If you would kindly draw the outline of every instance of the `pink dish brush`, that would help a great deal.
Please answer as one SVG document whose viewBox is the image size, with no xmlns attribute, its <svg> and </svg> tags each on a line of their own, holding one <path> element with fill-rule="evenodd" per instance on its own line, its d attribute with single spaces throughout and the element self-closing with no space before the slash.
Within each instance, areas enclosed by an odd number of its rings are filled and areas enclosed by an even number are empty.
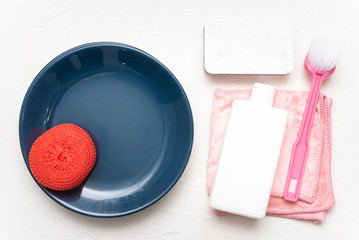
<svg viewBox="0 0 359 240">
<path fill-rule="evenodd" d="M 324 79 L 328 78 L 334 71 L 339 55 L 339 48 L 333 41 L 326 39 L 317 39 L 312 42 L 310 46 L 309 52 L 305 60 L 304 65 L 306 70 L 312 77 L 312 82 L 310 91 L 308 95 L 306 104 L 297 139 L 296 140 L 293 146 L 288 172 L 284 193 L 284 199 L 291 201 L 297 201 L 302 181 L 309 148 L 309 138 L 317 103 L 321 85 Z"/>
</svg>

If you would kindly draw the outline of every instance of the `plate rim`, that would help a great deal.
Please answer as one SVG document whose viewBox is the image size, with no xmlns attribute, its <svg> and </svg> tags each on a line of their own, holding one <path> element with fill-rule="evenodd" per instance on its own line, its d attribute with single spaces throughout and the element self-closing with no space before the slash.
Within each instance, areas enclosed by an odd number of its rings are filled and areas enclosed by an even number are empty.
<svg viewBox="0 0 359 240">
<path fill-rule="evenodd" d="M 28 88 L 22 102 L 19 117 L 19 137 L 20 147 L 25 164 L 30 174 L 36 183 L 42 190 L 49 197 L 58 204 L 74 212 L 87 216 L 98 218 L 111 218 L 127 216 L 141 211 L 148 208 L 161 199 L 174 187 L 182 175 L 187 166 L 192 151 L 194 138 L 194 127 L 193 116 L 189 100 L 182 86 L 172 72 L 160 61 L 148 53 L 140 49 L 127 44 L 117 42 L 105 41 L 101 41 L 99 42 L 92 42 L 79 45 L 62 52 L 45 65 L 35 77 Z M 36 180 L 31 171 L 27 159 L 25 148 L 25 140 L 21 133 L 24 131 L 23 120 L 24 113 L 29 97 L 35 86 L 40 80 L 44 73 L 53 66 L 60 60 L 80 50 L 88 49 L 94 47 L 105 47 L 105 46 L 125 48 L 136 52 L 146 56 L 158 64 L 169 74 L 181 93 L 185 100 L 185 106 L 188 110 L 189 122 L 190 126 L 189 133 L 190 139 L 189 144 L 183 165 L 175 179 L 167 187 L 164 191 L 151 201 L 148 202 L 140 207 L 129 211 L 112 214 L 96 214 L 85 211 L 81 211 L 81 209 L 75 208 L 62 202 L 57 199 L 44 187 Z"/>
</svg>

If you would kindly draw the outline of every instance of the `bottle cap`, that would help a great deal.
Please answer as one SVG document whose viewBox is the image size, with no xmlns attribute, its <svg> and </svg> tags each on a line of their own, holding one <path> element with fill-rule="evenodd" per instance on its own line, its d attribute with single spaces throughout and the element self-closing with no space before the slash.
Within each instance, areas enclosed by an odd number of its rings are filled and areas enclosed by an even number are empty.
<svg viewBox="0 0 359 240">
<path fill-rule="evenodd" d="M 253 104 L 261 105 L 266 106 L 272 107 L 273 103 L 274 96 L 275 92 L 275 88 L 271 86 L 264 84 L 259 83 L 255 83 L 253 88 L 251 97 L 250 102 Z"/>
</svg>

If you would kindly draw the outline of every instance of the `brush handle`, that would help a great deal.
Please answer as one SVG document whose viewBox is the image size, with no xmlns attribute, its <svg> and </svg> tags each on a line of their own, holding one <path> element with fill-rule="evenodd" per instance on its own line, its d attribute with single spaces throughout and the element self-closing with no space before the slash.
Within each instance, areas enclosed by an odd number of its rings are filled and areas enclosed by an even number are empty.
<svg viewBox="0 0 359 240">
<path fill-rule="evenodd" d="M 293 146 L 290 163 L 284 192 L 284 199 L 291 201 L 297 201 L 304 173 L 305 166 L 308 154 L 309 148 L 309 139 L 313 121 L 322 82 L 326 76 L 320 75 L 315 75 L 314 73 L 310 92 L 309 92 L 301 124 L 299 131 L 298 136 Z"/>
</svg>

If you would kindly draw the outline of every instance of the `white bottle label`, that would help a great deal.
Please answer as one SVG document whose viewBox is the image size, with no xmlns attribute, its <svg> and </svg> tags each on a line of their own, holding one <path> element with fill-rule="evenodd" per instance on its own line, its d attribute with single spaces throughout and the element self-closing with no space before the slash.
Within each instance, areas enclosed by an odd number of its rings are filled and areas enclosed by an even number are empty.
<svg viewBox="0 0 359 240">
<path fill-rule="evenodd" d="M 216 209 L 255 218 L 261 218 L 265 216 L 270 194 L 286 126 L 287 114 L 285 111 L 241 101 L 234 101 L 232 105 L 232 109 L 225 136 L 222 150 L 215 180 L 211 195 L 211 206 Z"/>
</svg>

